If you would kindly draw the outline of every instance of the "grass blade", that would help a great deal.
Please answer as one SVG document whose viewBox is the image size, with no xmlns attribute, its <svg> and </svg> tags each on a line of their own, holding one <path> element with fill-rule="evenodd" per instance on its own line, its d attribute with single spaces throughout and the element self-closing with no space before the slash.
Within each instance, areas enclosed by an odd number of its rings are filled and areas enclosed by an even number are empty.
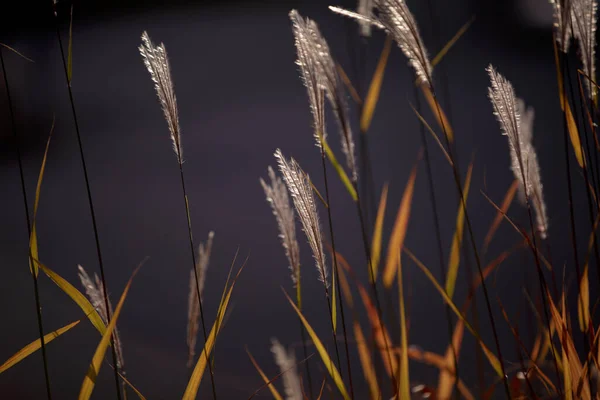
<svg viewBox="0 0 600 400">
<path fill-rule="evenodd" d="M 98 345 L 87 373 L 82 384 L 79 395 L 79 400 L 85 400 L 90 398 L 95 386 L 96 380 L 102 365 L 106 351 L 110 344 L 112 334 L 133 280 L 133 279 L 141 266 L 141 264 L 133 272 L 123 292 L 115 310 L 103 336 L 99 344 Z"/>
<path fill-rule="evenodd" d="M 472 174 L 473 163 L 471 163 L 468 170 L 463 190 L 464 201 L 460 201 L 458 213 L 456 219 L 456 228 L 451 248 L 445 288 L 449 298 L 452 298 L 454 293 L 460 261 L 460 256 L 461 246 L 464 228 L 466 207 Z"/>
<path fill-rule="evenodd" d="M 420 87 L 425 97 L 428 104 L 438 123 L 447 137 L 448 140 L 451 144 L 454 140 L 453 130 L 441 106 L 437 100 L 434 96 L 429 85 L 425 84 L 421 84 Z"/>
<path fill-rule="evenodd" d="M 341 394 L 345 400 L 349 400 L 350 398 L 340 374 L 338 370 L 329 356 L 323 344 L 304 316 L 287 294 L 288 293 L 283 292 L 287 299 L 298 315 L 304 326 L 307 332 L 311 338 L 323 362 L 325 368 L 326 368 Z"/>
<path fill-rule="evenodd" d="M 337 159 L 326 141 L 323 141 L 323 148 L 327 157 L 339 176 L 346 189 L 355 203 L 358 199 L 356 191 L 354 187 L 343 168 L 339 163 Z"/>
<path fill-rule="evenodd" d="M 443 58 L 447 53 L 462 36 L 468 29 L 472 24 L 475 20 L 477 18 L 473 15 L 470 20 L 466 22 L 436 55 L 431 62 L 432 67 L 434 67 L 440 63 Z"/>
<path fill-rule="evenodd" d="M 374 73 L 365 99 L 360 121 L 360 128 L 362 133 L 365 134 L 368 130 L 371 124 L 375 109 L 378 102 L 382 84 L 384 78 L 385 70 L 391 49 L 392 45 L 392 38 L 388 34 L 382 52 Z"/>
<path fill-rule="evenodd" d="M 21 349 L 0 366 L 0 374 L 4 372 L 30 355 L 41 348 L 41 342 L 39 338 Z M 44 335 L 44 342 L 47 346 L 48 343 L 77 325 L 81 321 L 77 320 L 59 329 L 48 334 Z"/>
<path fill-rule="evenodd" d="M 519 186 L 519 182 L 516 178 L 506 193 L 500 208 L 502 211 L 498 211 L 487 233 L 484 241 L 483 250 L 484 255 L 487 251 L 488 247 L 500 224 L 508 210 Z"/>
<path fill-rule="evenodd" d="M 282 396 L 279 393 L 276 388 L 271 381 L 263 371 L 258 364 L 247 348 L 246 347 L 246 351 L 251 361 L 261 377 L 267 386 L 273 396 L 274 400 L 283 400 Z"/>
<path fill-rule="evenodd" d="M 332 305 L 332 312 L 331 316 L 332 320 L 332 325 L 334 334 L 337 333 L 337 303 L 336 305 L 337 300 L 336 291 L 337 293 L 336 286 L 336 277 L 337 273 L 333 273 L 332 276 L 332 285 L 331 289 L 332 293 L 332 297 L 331 301 Z"/>
<path fill-rule="evenodd" d="M 371 250 L 371 264 L 373 273 L 372 278 L 377 282 L 377 273 L 381 255 L 382 235 L 383 225 L 387 201 L 388 189 L 387 183 L 383 188 L 378 209 L 373 235 Z M 371 280 L 371 275 L 369 277 Z"/>
<path fill-rule="evenodd" d="M 33 260 L 51 280 L 78 305 L 93 325 L 99 331 L 102 336 L 104 336 L 107 328 L 97 312 L 88 299 L 80 291 L 59 275 L 37 260 Z"/>
<path fill-rule="evenodd" d="M 354 335 L 363 373 L 369 388 L 370 397 L 372 400 L 376 400 L 380 398 L 380 390 L 377 382 L 377 378 L 374 366 L 367 343 L 359 323 L 356 319 L 354 322 Z"/>
<path fill-rule="evenodd" d="M 127 386 L 131 388 L 138 397 L 141 400 L 146 400 L 145 396 L 130 382 L 127 378 L 120 373 L 119 372 L 119 376 Z"/>
<path fill-rule="evenodd" d="M 409 399 L 411 394 L 410 387 L 408 353 L 408 337 L 406 321 L 406 317 L 403 286 L 402 267 L 401 255 L 399 255 L 398 260 L 399 263 L 398 268 L 398 290 L 399 298 L 400 318 L 401 340 L 400 345 L 401 345 L 400 368 L 399 393 L 402 399 Z"/>
<path fill-rule="evenodd" d="M 394 278 L 399 264 L 400 252 L 402 248 L 406 234 L 409 220 L 412 200 L 417 171 L 416 164 L 412 170 L 402 198 L 388 246 L 386 265 L 383 274 L 383 282 L 385 287 L 388 288 L 393 284 Z"/>
</svg>

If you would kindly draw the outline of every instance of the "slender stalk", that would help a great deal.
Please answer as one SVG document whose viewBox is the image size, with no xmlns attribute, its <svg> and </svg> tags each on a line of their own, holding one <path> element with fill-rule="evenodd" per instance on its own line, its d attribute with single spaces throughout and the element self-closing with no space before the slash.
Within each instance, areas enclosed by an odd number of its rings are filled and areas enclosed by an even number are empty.
<svg viewBox="0 0 600 400">
<path fill-rule="evenodd" d="M 73 119 L 75 127 L 76 135 L 85 183 L 89 208 L 91 216 L 97 254 L 99 265 L 101 279 L 103 286 L 103 291 L 107 313 L 107 325 L 111 318 L 104 268 L 96 219 L 87 169 L 81 136 L 77 116 L 65 54 L 61 36 L 55 1 L 52 0 L 52 4 L 57 38 L 59 44 L 61 56 L 69 97 Z M 121 395 L 119 379 L 119 371 L 114 343 L 114 340 L 111 336 L 111 349 L 114 368 L 114 374 L 117 391 L 117 399 L 121 400 Z"/>
<path fill-rule="evenodd" d="M 348 339 L 345 320 L 344 310 L 338 270 L 338 266 L 336 252 L 335 248 L 334 231 L 331 212 L 331 206 L 325 157 L 323 146 L 321 146 L 321 155 L 326 201 L 328 206 L 327 209 L 328 219 L 330 231 L 331 244 L 333 253 L 333 261 L 336 284 L 336 288 L 333 289 L 338 291 L 339 306 L 343 331 L 347 365 L 351 398 L 354 398 L 354 393 L 351 369 L 350 360 L 350 356 L 348 344 Z M 336 354 L 338 351 L 336 342 Z M 338 353 L 338 363 L 340 362 Z M 340 371 L 341 369 L 341 363 L 340 365 Z"/>
<path fill-rule="evenodd" d="M 19 170 L 20 180 L 25 211 L 28 235 L 28 248 L 30 264 L 33 267 L 34 261 L 31 255 L 31 249 L 29 245 L 29 240 L 31 237 L 31 224 L 25 184 L 24 172 L 22 163 L 22 159 L 13 106 L 12 99 L 10 92 L 8 77 L 4 60 L 2 49 L 0 49 L 0 61 L 2 68 L 8 103 L 10 116 L 12 134 L 15 142 L 15 147 Z M 41 305 L 37 277 L 32 269 L 30 273 L 33 281 L 36 312 L 39 333 L 41 345 L 41 349 L 44 368 L 44 373 L 47 396 L 49 400 L 52 398 L 50 384 L 48 364 L 41 311 Z"/>
<path fill-rule="evenodd" d="M 182 191 L 185 205 L 189 241 L 193 265 L 193 269 L 196 282 L 196 287 L 198 298 L 199 306 L 204 342 L 206 344 L 208 336 L 207 336 L 201 295 L 198 283 L 198 273 L 196 267 L 196 259 L 193 238 L 190 212 L 188 198 L 185 183 L 183 168 L 183 163 L 180 155 L 182 151 L 179 149 L 177 156 L 180 174 Z M 214 400 L 217 398 L 212 362 L 207 362 L 210 376 L 211 378 L 211 385 L 213 397 Z M 207 352 L 206 345 L 202 346 L 207 360 L 209 359 Z"/>
</svg>

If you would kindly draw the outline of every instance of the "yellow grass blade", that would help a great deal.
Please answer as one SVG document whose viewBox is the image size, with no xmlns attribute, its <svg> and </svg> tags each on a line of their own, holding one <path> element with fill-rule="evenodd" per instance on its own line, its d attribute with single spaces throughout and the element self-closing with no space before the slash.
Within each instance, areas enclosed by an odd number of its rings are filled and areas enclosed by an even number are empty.
<svg viewBox="0 0 600 400">
<path fill-rule="evenodd" d="M 402 258 L 400 255 L 398 258 L 399 263 L 398 268 L 398 293 L 399 297 L 400 319 L 401 340 L 400 344 L 401 348 L 400 363 L 400 375 L 399 390 L 400 398 L 405 399 L 409 399 L 411 395 L 409 374 L 408 351 L 407 353 L 408 345 L 408 335 L 406 321 L 406 316 L 404 298 L 402 270 Z M 402 250 L 398 249 L 398 253 Z"/>
<path fill-rule="evenodd" d="M 246 347 L 246 351 L 251 361 L 259 374 L 267 386 L 275 400 L 283 400 L 282 396 L 279 393 L 274 385 L 271 381 L 263 371 L 258 364 L 247 348 Z"/>
<path fill-rule="evenodd" d="M 39 272 L 37 264 L 32 260 L 39 260 L 39 254 L 36 227 L 36 220 L 43 178 L 45 171 L 46 164 L 49 147 L 54 128 L 54 120 L 53 120 L 49 136 L 47 141 L 37 182 L 34 203 L 32 226 L 29 245 L 30 257 L 30 271 L 33 271 L 37 279 Z"/>
<path fill-rule="evenodd" d="M 300 318 L 307 332 L 311 338 L 323 362 L 324 366 L 333 380 L 340 393 L 345 400 L 349 400 L 350 398 L 340 374 L 338 370 L 329 356 L 323 344 L 311 326 L 300 311 L 286 293 L 284 292 L 285 296 Z"/>
<path fill-rule="evenodd" d="M 445 290 L 441 287 L 435 278 L 427 268 L 427 267 L 420 262 L 406 247 L 404 250 L 431 282 L 451 309 L 464 324 L 467 329 L 468 329 L 478 342 L 489 362 L 499 377 L 503 377 L 502 369 L 499 361 L 495 355 L 490 351 L 483 341 L 478 333 L 474 329 L 466 319 L 466 318 L 447 294 Z"/>
<path fill-rule="evenodd" d="M 110 344 L 112 334 L 126 298 L 134 277 L 141 266 L 140 264 L 133 272 L 122 294 L 120 299 L 103 336 L 97 347 L 88 370 L 81 387 L 79 395 L 79 400 L 86 400 L 90 398 L 95 386 L 96 380 L 102 365 L 106 351 Z"/>
<path fill-rule="evenodd" d="M 32 354 L 36 351 L 41 348 L 41 342 L 39 338 L 21 349 L 0 366 L 0 374 L 7 370 L 27 357 Z M 48 343 L 77 325 L 80 321 L 78 320 L 59 329 L 48 334 L 44 335 L 44 342 L 47 346 Z"/>
<path fill-rule="evenodd" d="M 182 399 L 187 400 L 192 400 L 196 398 L 199 387 L 204 373 L 208 363 L 208 358 L 213 348 L 223 320 L 234 288 L 241 269 L 240 270 L 228 290 L 225 287 L 226 294 L 218 308 L 216 319 L 210 332 L 203 349 L 190 378 Z"/>
<path fill-rule="evenodd" d="M 334 154 L 326 141 L 322 141 L 324 150 L 328 159 L 338 174 L 347 191 L 348 191 L 353 200 L 356 202 L 358 198 L 356 191 L 354 187 L 343 168 L 339 163 L 336 158 Z"/>
<path fill-rule="evenodd" d="M 435 117 L 440 127 L 450 143 L 454 142 L 454 137 L 453 130 L 441 106 L 437 100 L 434 96 L 429 85 L 425 84 L 421 84 L 420 87 L 429 105 L 430 109 Z"/>
<path fill-rule="evenodd" d="M 460 261 L 460 256 L 461 246 L 464 228 L 466 205 L 471 182 L 473 163 L 471 163 L 468 170 L 463 190 L 463 199 L 460 201 L 458 213 L 456 219 L 456 228 L 451 247 L 446 283 L 445 288 L 449 298 L 452 298 L 454 293 Z"/>
<path fill-rule="evenodd" d="M 100 333 L 103 337 L 106 331 L 106 326 L 95 309 L 86 297 L 78 290 L 63 278 L 43 264 L 36 260 L 34 260 L 35 262 L 50 279 L 78 305 L 93 325 Z"/>
<path fill-rule="evenodd" d="M 386 288 L 390 288 L 393 283 L 399 262 L 400 252 L 402 248 L 406 234 L 409 220 L 412 200 L 417 169 L 415 164 L 412 170 L 402 198 L 388 246 L 386 265 L 383 274 L 383 283 Z"/>
<path fill-rule="evenodd" d="M 470 20 L 466 22 L 440 51 L 432 60 L 431 63 L 432 67 L 434 67 L 439 64 L 439 63 L 447 53 L 452 47 L 468 29 L 475 20 L 475 16 L 472 16 Z"/>
<path fill-rule="evenodd" d="M 369 388 L 370 397 L 372 400 L 376 400 L 380 398 L 380 390 L 377 382 L 377 378 L 372 358 L 365 338 L 359 323 L 356 319 L 354 322 L 354 333 L 362 369 L 364 376 Z"/>
<path fill-rule="evenodd" d="M 483 250 L 484 255 L 487 251 L 487 249 L 503 218 L 503 215 L 506 214 L 513 200 L 517 190 L 519 186 L 519 182 L 515 179 L 510 187 L 506 193 L 500 208 L 501 208 L 501 212 L 497 212 L 496 216 L 493 221 L 487 233 L 484 241 Z"/>
<path fill-rule="evenodd" d="M 365 134 L 368 130 L 372 121 L 373 115 L 378 101 L 387 63 L 392 46 L 392 38 L 388 35 L 385 42 L 381 55 L 371 81 L 364 104 L 360 121 L 360 125 L 361 133 Z"/>
<path fill-rule="evenodd" d="M 388 185 L 386 184 L 383 188 L 379 204 L 373 235 L 371 249 L 371 257 L 372 277 L 370 273 L 368 278 L 372 281 L 377 281 L 378 268 L 381 255 L 382 235 L 383 225 L 386 207 L 388 191 Z"/>
</svg>

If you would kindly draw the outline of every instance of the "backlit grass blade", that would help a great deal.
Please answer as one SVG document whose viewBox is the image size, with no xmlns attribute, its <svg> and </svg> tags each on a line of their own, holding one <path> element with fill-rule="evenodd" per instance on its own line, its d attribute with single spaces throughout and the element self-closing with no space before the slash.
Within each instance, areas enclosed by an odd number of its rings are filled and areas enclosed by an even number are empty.
<svg viewBox="0 0 600 400">
<path fill-rule="evenodd" d="M 247 348 L 246 347 L 246 351 L 251 361 L 259 374 L 267 386 L 275 400 L 283 400 L 282 396 L 279 393 L 276 388 L 271 381 L 263 371 L 258 364 Z"/>
<path fill-rule="evenodd" d="M 402 198 L 388 246 L 386 265 L 383 274 L 383 282 L 385 287 L 389 288 L 393 283 L 399 263 L 400 252 L 402 248 L 406 234 L 409 220 L 413 194 L 416 177 L 417 169 L 415 164 L 412 170 Z"/>
<path fill-rule="evenodd" d="M 463 189 L 463 197 L 464 201 L 460 201 L 459 207 L 456 219 L 456 227 L 451 247 L 445 288 L 449 298 L 452 298 L 454 293 L 460 262 L 460 254 L 464 228 L 466 207 L 472 174 L 473 164 L 472 162 L 469 167 Z"/>
<path fill-rule="evenodd" d="M 212 327 L 200 356 L 195 366 L 184 393 L 182 399 L 187 400 L 192 400 L 196 398 L 202 378 L 208 363 L 208 358 L 214 346 L 218 334 L 222 325 L 233 290 L 241 269 L 240 270 L 229 288 L 225 287 L 224 293 L 227 292 L 219 306 L 216 319 Z"/>
<path fill-rule="evenodd" d="M 104 334 L 96 349 L 87 373 L 82 384 L 79 395 L 79 400 L 86 400 L 90 398 L 95 386 L 96 380 L 102 365 L 106 351 L 110 344 L 112 334 L 126 298 L 134 277 L 141 266 L 140 264 L 133 272 L 123 292 Z"/>
<path fill-rule="evenodd" d="M 376 400 L 380 398 L 380 391 L 375 370 L 375 369 L 367 343 L 359 323 L 356 319 L 353 324 L 354 328 L 354 335 L 363 373 L 369 389 L 370 397 L 372 400 Z"/>
<path fill-rule="evenodd" d="M 411 395 L 409 374 L 408 351 L 407 353 L 408 345 L 408 334 L 407 329 L 404 297 L 402 267 L 402 258 L 400 254 L 398 258 L 399 265 L 398 266 L 398 293 L 399 297 L 400 319 L 401 340 L 400 343 L 401 347 L 400 364 L 400 372 L 399 393 L 402 399 L 409 399 Z M 401 252 L 400 248 L 397 252 Z"/>
<path fill-rule="evenodd" d="M 483 253 L 485 254 L 489 245 L 499 226 L 504 217 L 503 217 L 507 212 L 513 200 L 517 190 L 519 186 L 519 181 L 515 179 L 506 193 L 500 208 L 502 212 L 498 211 L 486 235 L 483 246 Z"/>
<path fill-rule="evenodd" d="M 43 264 L 36 260 L 34 260 L 35 262 L 50 279 L 65 293 L 78 305 L 92 324 L 100 333 L 103 337 L 106 331 L 106 326 L 95 309 L 87 298 L 78 290 L 67 281 L 66 280 Z"/>
<path fill-rule="evenodd" d="M 332 323 L 334 335 L 337 331 L 337 309 L 336 280 L 337 271 L 333 271 L 335 272 L 332 275 L 332 285 L 331 289 L 332 295 L 331 303 L 332 309 Z"/>
<path fill-rule="evenodd" d="M 349 400 L 350 398 L 340 374 L 327 352 L 323 344 L 304 316 L 287 294 L 288 293 L 283 292 L 289 302 L 296 312 L 303 324 L 307 332 L 311 338 L 323 362 L 325 368 L 333 380 L 340 393 L 345 400 Z"/>
<path fill-rule="evenodd" d="M 36 187 L 33 212 L 32 227 L 29 245 L 30 249 L 30 271 L 33 271 L 37 279 L 39 272 L 38 265 L 32 260 L 39 260 L 39 254 L 36 227 L 36 220 L 43 178 L 45 171 L 46 164 L 49 147 L 54 128 L 54 118 L 53 120 L 50 132 L 46 145 Z"/>
<path fill-rule="evenodd" d="M 446 292 L 439 284 L 435 278 L 427 268 L 427 267 L 420 262 L 406 247 L 404 250 L 431 282 L 452 311 L 456 314 L 459 319 L 462 320 L 465 326 L 475 338 L 479 344 L 483 352 L 486 356 L 490 364 L 501 379 L 503 376 L 501 365 L 498 359 L 489 349 L 485 344 L 478 333 L 474 329 L 466 319 Z"/>
<path fill-rule="evenodd" d="M 421 84 L 420 87 L 430 108 L 438 123 L 440 127 L 445 134 L 449 142 L 451 143 L 454 141 L 454 137 L 453 130 L 444 112 L 436 98 L 433 94 L 429 85 L 427 84 Z"/>
<path fill-rule="evenodd" d="M 383 188 L 378 208 L 371 246 L 371 264 L 373 273 L 368 275 L 372 281 L 377 281 L 378 268 L 381 256 L 382 236 L 383 225 L 387 201 L 388 189 L 387 183 Z"/>
<path fill-rule="evenodd" d="M 356 191 L 352 183 L 348 177 L 344 169 L 339 163 L 337 159 L 326 141 L 322 141 L 323 148 L 330 162 L 338 174 L 340 178 L 346 189 L 354 201 L 356 202 L 358 198 Z"/>
<path fill-rule="evenodd" d="M 21 361 L 41 348 L 41 342 L 39 338 L 21 349 L 0 366 L 0 374 L 12 367 Z M 59 329 L 48 334 L 44 335 L 44 342 L 47 346 L 48 343 L 77 325 L 81 321 L 77 320 Z"/>
<path fill-rule="evenodd" d="M 472 24 L 475 20 L 475 16 L 472 16 L 470 20 L 466 22 L 436 55 L 431 62 L 432 68 L 439 64 L 443 58 L 447 53 L 468 29 Z"/>
<path fill-rule="evenodd" d="M 119 376 L 127 386 L 131 388 L 138 397 L 141 400 L 146 400 L 145 396 L 130 382 L 127 378 L 120 373 L 119 372 Z M 126 393 L 125 390 L 124 393 Z"/>
<path fill-rule="evenodd" d="M 589 287 L 588 265 L 585 265 L 582 275 L 580 283 L 580 290 L 578 296 L 578 319 L 580 330 L 584 333 L 588 331 L 590 320 Z"/>
<path fill-rule="evenodd" d="M 386 67 L 392 45 L 392 38 L 388 35 L 385 42 L 381 55 L 371 81 L 364 103 L 360 121 L 360 127 L 361 133 L 365 134 L 368 130 L 371 124 L 374 112 L 379 99 L 379 97 L 383 81 Z"/>
<path fill-rule="evenodd" d="M 437 134 L 433 130 L 429 124 L 412 104 L 409 103 L 412 109 L 417 117 L 432 136 L 444 155 L 450 166 L 453 166 L 453 162 Z"/>
</svg>

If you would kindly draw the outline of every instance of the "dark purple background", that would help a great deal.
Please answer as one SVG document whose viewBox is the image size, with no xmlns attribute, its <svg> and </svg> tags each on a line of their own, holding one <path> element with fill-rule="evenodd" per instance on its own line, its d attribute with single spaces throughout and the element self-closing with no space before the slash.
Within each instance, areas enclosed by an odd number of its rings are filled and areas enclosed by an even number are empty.
<svg viewBox="0 0 600 400">
<path fill-rule="evenodd" d="M 238 264 L 250 257 L 234 292 L 230 316 L 216 347 L 216 381 L 219 398 L 246 398 L 263 384 L 244 351 L 246 345 L 269 376 L 278 373 L 269 350 L 271 336 L 296 349 L 298 359 L 298 322 L 280 289 L 292 290 L 286 260 L 278 240 L 276 226 L 258 180 L 274 162 L 272 154 L 279 146 L 287 156 L 294 156 L 322 189 L 319 153 L 313 143 L 307 99 L 295 65 L 295 48 L 287 14 L 292 7 L 317 21 L 339 62 L 358 83 L 352 60 L 358 45 L 356 24 L 327 11 L 328 3 L 290 2 L 171 2 L 171 6 L 147 2 L 76 2 L 73 30 L 73 89 L 88 166 L 108 284 L 114 304 L 134 267 L 146 256 L 150 257 L 136 278 L 119 321 L 128 377 L 148 398 L 173 399 L 181 395 L 188 379 L 186 337 L 188 279 L 191 263 L 178 169 L 158 101 L 137 49 L 143 29 L 168 48 L 178 100 L 195 241 L 205 240 L 208 230 L 217 232 L 204 297 L 208 323 L 212 323 L 231 260 L 239 248 Z M 495 213 L 480 191 L 499 202 L 512 181 L 506 139 L 502 137 L 487 97 L 488 78 L 484 68 L 491 62 L 512 81 L 519 96 L 536 109 L 535 135 L 550 218 L 549 244 L 556 267 L 566 266 L 569 277 L 573 275 L 565 174 L 562 117 L 558 103 L 548 5 L 542 0 L 514 6 L 508 2 L 431 0 L 436 20 L 432 21 L 426 2 L 409 1 L 431 56 L 474 14 L 478 19 L 446 57 L 435 75 L 440 88 L 447 72 L 450 97 L 442 99 L 447 112 L 451 108 L 463 174 L 472 156 L 476 163 L 468 206 L 479 247 Z M 30 204 L 52 118 L 57 118 L 37 217 L 41 260 L 78 287 L 77 263 L 94 273 L 99 269 L 69 100 L 49 7 L 35 10 L 25 5 L 4 14 L 0 39 L 35 60 L 32 64 L 4 50 L 22 150 Z M 0 361 L 37 337 L 32 284 L 27 269 L 27 232 L 4 85 L 0 99 L 0 184 L 2 196 L 0 235 Z M 414 103 L 413 74 L 400 51 L 394 46 L 369 139 L 378 196 L 384 182 L 391 182 L 385 235 L 387 239 L 406 180 L 420 148 L 419 123 L 408 103 Z M 75 398 L 100 337 L 76 305 L 45 277 L 39 279 L 45 331 L 51 331 L 80 318 L 81 324 L 48 346 L 52 388 L 56 398 Z M 411 321 L 410 343 L 441 354 L 448 342 L 443 302 L 417 268 L 406 262 L 405 270 Z M 503 349 L 510 366 L 518 365 L 514 341 L 495 304 L 497 294 L 515 319 L 526 310 L 520 286 L 525 283 L 538 293 L 537 280 L 529 252 L 523 251 L 508 260 L 489 283 Z M 439 277 L 439 268 L 424 165 L 420 165 L 407 244 Z M 355 207 L 332 173 L 332 205 L 337 246 L 364 279 L 366 271 Z M 42 359 L 38 352 L 0 376 L 0 397 L 15 399 L 44 398 Z M 450 169 L 435 144 L 430 142 L 446 257 L 449 252 L 458 202 Z M 308 246 L 302 237 L 303 284 L 306 314 L 324 340 L 329 339 L 322 287 L 317 281 Z M 579 240 L 583 245 L 589 228 L 581 174 L 574 173 Z M 467 337 L 460 370 L 462 378 L 474 386 L 476 374 L 473 342 Z M 505 224 L 500 230 L 487 259 L 518 242 L 519 236 Z M 367 76 L 371 75 L 384 41 L 379 31 L 367 42 Z M 113 376 L 105 363 L 94 398 L 114 397 Z M 411 380 L 433 385 L 437 382 L 437 371 L 414 363 Z M 492 347 L 491 332 L 481 293 L 478 298 L 484 340 Z M 365 396 L 355 352 L 351 344 L 357 399 Z M 465 269 L 462 263 L 456 297 L 461 303 L 466 291 Z M 68 28 L 68 4 L 61 5 L 61 29 L 66 44 Z M 526 209 L 515 205 L 510 213 L 520 224 L 527 225 Z M 337 131 L 332 123 L 329 142 L 340 156 Z M 310 360 L 314 378 L 323 376 L 317 355 Z M 210 382 L 205 375 L 200 392 L 209 397 Z"/>
</svg>

